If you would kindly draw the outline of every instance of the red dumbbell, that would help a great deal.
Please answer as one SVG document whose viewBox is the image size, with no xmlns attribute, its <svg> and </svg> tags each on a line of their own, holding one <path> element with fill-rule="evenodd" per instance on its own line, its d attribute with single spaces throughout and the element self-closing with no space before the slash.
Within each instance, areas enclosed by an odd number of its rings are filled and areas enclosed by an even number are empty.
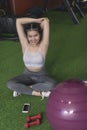
<svg viewBox="0 0 87 130">
<path fill-rule="evenodd" d="M 41 114 L 40 113 L 35 116 L 30 116 L 32 117 L 28 116 L 26 118 L 27 123 L 28 122 L 32 120 L 41 119 Z"/>
<path fill-rule="evenodd" d="M 41 120 L 37 119 L 34 121 L 29 123 L 27 122 L 25 123 L 25 127 L 28 128 L 31 126 L 36 125 L 40 125 L 40 121 Z"/>
</svg>

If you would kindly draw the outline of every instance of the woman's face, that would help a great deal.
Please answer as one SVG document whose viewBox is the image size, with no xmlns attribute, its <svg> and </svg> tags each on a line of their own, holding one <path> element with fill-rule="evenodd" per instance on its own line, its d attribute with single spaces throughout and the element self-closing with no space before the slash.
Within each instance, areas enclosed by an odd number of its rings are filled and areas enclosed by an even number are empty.
<svg viewBox="0 0 87 130">
<path fill-rule="evenodd" d="M 29 30 L 27 33 L 27 37 L 30 44 L 34 46 L 38 44 L 40 40 L 40 33 L 39 35 L 38 31 L 33 30 Z"/>
</svg>

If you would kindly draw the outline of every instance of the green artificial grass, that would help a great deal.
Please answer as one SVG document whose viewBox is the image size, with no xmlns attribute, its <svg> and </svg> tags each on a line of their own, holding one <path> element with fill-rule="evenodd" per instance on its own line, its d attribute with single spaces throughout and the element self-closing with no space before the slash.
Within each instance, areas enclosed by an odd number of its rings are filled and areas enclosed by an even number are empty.
<svg viewBox="0 0 87 130">
<path fill-rule="evenodd" d="M 50 44 L 46 61 L 46 67 L 48 71 L 50 76 L 52 77 L 59 83 L 65 80 L 73 78 L 86 79 L 87 79 L 87 16 L 85 13 L 85 18 L 81 19 L 82 18 L 79 18 L 80 22 L 81 23 L 77 25 L 73 24 L 72 20 L 67 12 L 49 12 L 45 15 L 50 19 L 51 30 L 50 31 Z M 25 124 L 27 115 L 35 115 L 39 113 L 43 114 L 42 115 L 41 125 L 39 126 L 34 126 L 28 129 L 33 130 L 53 130 L 48 122 L 46 115 L 46 105 L 47 99 L 45 98 L 42 102 L 40 97 L 38 97 L 23 95 L 20 96 L 15 98 L 12 97 L 12 91 L 7 88 L 6 84 L 7 80 L 13 77 L 22 73 L 24 66 L 22 59 L 22 55 L 20 43 L 16 41 L 0 41 L 0 130 L 25 130 L 24 124 Z M 26 103 L 27 102 L 31 104 L 30 112 L 27 114 L 23 114 L 22 111 L 22 107 L 24 103 Z"/>
</svg>

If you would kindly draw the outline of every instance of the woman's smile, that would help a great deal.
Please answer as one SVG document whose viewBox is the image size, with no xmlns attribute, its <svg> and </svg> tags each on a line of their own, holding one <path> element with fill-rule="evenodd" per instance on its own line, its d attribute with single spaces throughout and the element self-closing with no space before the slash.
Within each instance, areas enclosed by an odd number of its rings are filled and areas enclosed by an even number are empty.
<svg viewBox="0 0 87 130">
<path fill-rule="evenodd" d="M 28 39 L 30 44 L 34 45 L 38 44 L 40 40 L 40 36 L 38 32 L 37 31 L 31 30 L 32 31 L 28 31 Z"/>
</svg>

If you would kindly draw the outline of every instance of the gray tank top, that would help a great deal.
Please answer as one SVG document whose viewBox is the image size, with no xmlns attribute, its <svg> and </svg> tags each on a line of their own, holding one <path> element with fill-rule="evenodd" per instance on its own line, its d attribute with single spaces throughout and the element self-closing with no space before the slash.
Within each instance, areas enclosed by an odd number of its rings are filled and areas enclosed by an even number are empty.
<svg viewBox="0 0 87 130">
<path fill-rule="evenodd" d="M 42 53 L 41 50 L 37 50 L 39 51 L 35 53 L 30 53 L 28 49 L 26 49 L 24 55 L 23 56 L 23 60 L 26 67 L 30 67 L 41 68 L 44 66 L 45 62 L 45 57 Z"/>
</svg>

